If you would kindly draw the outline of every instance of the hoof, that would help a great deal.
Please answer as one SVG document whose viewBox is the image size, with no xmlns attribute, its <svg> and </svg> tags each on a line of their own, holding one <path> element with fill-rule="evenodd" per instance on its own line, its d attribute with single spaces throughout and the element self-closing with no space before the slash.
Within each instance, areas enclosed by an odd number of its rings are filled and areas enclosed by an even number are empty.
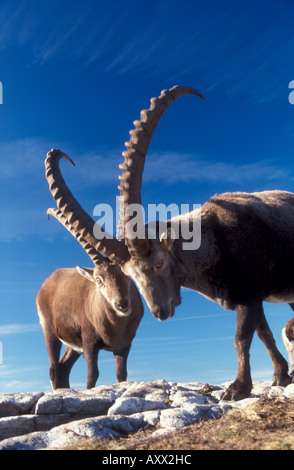
<svg viewBox="0 0 294 470">
<path fill-rule="evenodd" d="M 281 386 L 285 387 L 291 383 L 293 382 L 294 376 L 293 377 L 291 373 L 291 377 L 287 374 L 288 375 L 281 378 L 279 378 L 274 376 L 272 386 Z"/>
<path fill-rule="evenodd" d="M 237 382 L 233 382 L 227 389 L 224 394 L 222 398 L 222 400 L 231 401 L 238 401 L 249 397 L 250 396 L 251 388 L 251 386 L 249 391 L 248 388 L 241 384 Z"/>
</svg>

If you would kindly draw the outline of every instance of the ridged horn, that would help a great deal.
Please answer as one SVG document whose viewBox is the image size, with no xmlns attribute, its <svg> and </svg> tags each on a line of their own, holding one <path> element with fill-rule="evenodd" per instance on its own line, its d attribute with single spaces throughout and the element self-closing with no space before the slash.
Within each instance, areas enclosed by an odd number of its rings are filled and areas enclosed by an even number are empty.
<svg viewBox="0 0 294 470">
<path fill-rule="evenodd" d="M 140 120 L 134 121 L 135 129 L 130 131 L 131 138 L 126 144 L 127 150 L 123 152 L 124 162 L 119 165 L 123 175 L 119 176 L 120 182 L 119 188 L 121 196 L 122 211 L 120 225 L 126 228 L 127 223 L 133 218 L 125 212 L 130 204 L 141 204 L 141 198 L 142 178 L 146 156 L 152 137 L 157 125 L 167 108 L 178 98 L 184 95 L 190 94 L 198 96 L 204 99 L 201 93 L 191 87 L 181 86 L 175 86 L 168 90 L 163 90 L 158 98 L 152 98 L 149 110 L 142 110 L 140 116 Z M 149 250 L 149 242 L 147 238 L 142 239 L 138 238 L 132 239 L 128 238 L 127 233 L 125 233 L 125 239 L 131 256 L 136 257 L 143 257 L 148 256 Z"/>
<path fill-rule="evenodd" d="M 72 235 L 76 238 L 88 255 L 94 264 L 95 266 L 105 259 L 94 247 L 87 242 L 77 230 L 73 228 L 73 227 L 59 209 L 53 208 L 49 208 L 47 211 L 48 220 L 50 215 L 55 217 Z"/>
<path fill-rule="evenodd" d="M 68 155 L 59 150 L 53 149 L 47 153 L 45 161 L 45 174 L 53 197 L 56 202 L 58 207 L 72 228 L 72 234 L 75 231 L 79 233 L 83 239 L 97 251 L 101 253 L 117 264 L 123 264 L 129 257 L 128 249 L 124 244 L 109 234 L 100 227 L 101 231 L 105 233 L 105 238 L 99 240 L 93 235 L 94 221 L 81 206 L 68 188 L 59 168 L 59 161 L 63 158 L 74 164 Z"/>
</svg>

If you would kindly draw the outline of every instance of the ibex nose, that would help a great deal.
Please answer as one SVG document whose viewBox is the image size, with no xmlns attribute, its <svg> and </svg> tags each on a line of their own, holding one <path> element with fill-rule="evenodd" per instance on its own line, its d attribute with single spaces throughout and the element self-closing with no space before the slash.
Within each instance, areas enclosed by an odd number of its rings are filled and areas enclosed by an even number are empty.
<svg viewBox="0 0 294 470">
<path fill-rule="evenodd" d="M 122 300 L 120 303 L 115 302 L 115 308 L 120 311 L 123 312 L 127 311 L 128 307 L 129 307 L 129 303 L 127 299 Z"/>
<path fill-rule="evenodd" d="M 173 310 L 169 307 L 164 307 L 166 308 L 161 308 L 156 312 L 155 316 L 159 321 L 163 321 L 166 320 L 172 316 L 173 316 Z"/>
<path fill-rule="evenodd" d="M 154 316 L 160 321 L 163 321 L 168 319 L 169 318 L 173 317 L 173 316 L 175 312 L 175 307 L 181 304 L 181 300 L 180 296 L 179 298 L 173 301 L 168 302 L 167 304 L 162 307 L 160 307 L 156 310 L 155 311 L 151 311 Z"/>
</svg>

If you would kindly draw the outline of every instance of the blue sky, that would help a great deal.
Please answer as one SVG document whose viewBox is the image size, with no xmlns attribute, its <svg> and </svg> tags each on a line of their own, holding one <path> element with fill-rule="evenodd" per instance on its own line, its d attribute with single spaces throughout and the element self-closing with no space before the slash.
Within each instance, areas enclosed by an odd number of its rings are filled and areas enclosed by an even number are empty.
<svg viewBox="0 0 294 470">
<path fill-rule="evenodd" d="M 226 191 L 257 191 L 267 189 L 294 190 L 293 150 L 294 136 L 294 106 L 289 103 L 289 82 L 294 79 L 294 40 L 293 29 L 294 5 L 291 0 L 227 1 L 211 0 L 111 1 L 69 0 L 40 2 L 36 0 L 4 1 L 0 5 L 0 79 L 3 89 L 3 102 L 0 106 L 0 336 L 3 358 L 0 367 L 0 393 L 50 389 L 47 355 L 35 305 L 36 295 L 43 281 L 58 267 L 91 266 L 91 262 L 76 241 L 54 220 L 47 221 L 46 209 L 54 204 L 44 176 L 44 157 L 52 147 L 60 148 L 74 159 L 76 168 L 62 161 L 62 170 L 68 184 L 81 204 L 92 214 L 96 203 L 115 204 L 121 155 L 130 130 L 141 109 L 148 107 L 150 98 L 159 95 L 161 90 L 179 84 L 193 86 L 206 96 L 205 102 L 190 96 L 179 99 L 167 112 L 156 130 L 147 156 L 143 186 L 143 203 L 202 204 L 214 194 Z M 160 378 L 177 381 L 200 381 L 218 383 L 234 379 L 238 367 L 234 347 L 235 313 L 226 311 L 194 292 L 183 289 L 181 306 L 177 307 L 175 317 L 160 324 L 147 309 L 129 355 L 129 380 L 150 380 Z M 254 339 L 251 356 L 253 380 L 271 379 L 272 366 L 267 352 L 259 339 Z M 281 329 L 292 314 L 289 306 L 265 304 L 267 317 L 281 351 L 286 354 L 281 338 Z M 102 352 L 99 357 L 100 383 L 115 383 L 114 363 L 111 353 Z M 71 386 L 84 387 L 86 382 L 86 365 L 81 358 L 72 370 Z"/>
</svg>

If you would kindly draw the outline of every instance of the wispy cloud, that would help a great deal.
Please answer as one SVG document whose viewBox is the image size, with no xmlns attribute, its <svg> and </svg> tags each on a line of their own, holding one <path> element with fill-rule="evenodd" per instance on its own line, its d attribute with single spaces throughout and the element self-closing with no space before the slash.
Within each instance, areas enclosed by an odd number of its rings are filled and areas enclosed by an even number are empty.
<svg viewBox="0 0 294 470">
<path fill-rule="evenodd" d="M 135 338 L 134 342 L 139 345 L 149 344 L 152 343 L 154 351 L 158 349 L 163 349 L 166 351 L 168 346 L 177 346 L 189 344 L 193 344 L 206 342 L 231 341 L 234 339 L 234 336 L 205 337 L 201 338 L 185 338 L 184 340 L 182 336 L 172 336 L 168 337 L 157 337 Z M 143 352 L 139 348 L 138 351 Z"/>
<path fill-rule="evenodd" d="M 40 324 L 34 323 L 32 324 L 12 324 L 0 325 L 0 337 L 5 335 L 9 335 L 22 334 L 34 332 L 42 330 Z"/>
<path fill-rule="evenodd" d="M 240 162 L 238 164 L 234 163 L 209 160 L 206 160 L 195 155 L 181 154 L 167 152 L 162 154 L 155 154 L 148 156 L 148 164 L 145 169 L 144 176 L 144 181 L 154 181 L 160 179 L 172 184 L 178 181 L 186 182 L 191 181 L 214 182 L 220 181 L 237 184 L 241 184 L 259 180 L 268 181 L 278 180 L 290 177 L 291 170 L 285 170 L 275 166 L 271 160 L 264 160 L 248 164 Z"/>
<path fill-rule="evenodd" d="M 49 368 L 45 366 L 23 366 L 21 367 L 12 365 L 12 364 L 5 363 L 5 364 L 0 365 L 0 394 L 10 393 L 15 392 L 28 392 L 37 391 L 50 389 L 49 385 L 41 383 L 40 374 Z"/>
<path fill-rule="evenodd" d="M 254 370 L 253 368 L 252 373 L 252 379 L 255 381 L 264 381 L 269 380 L 267 381 L 272 381 L 273 375 L 273 370 L 269 369 L 268 371 L 267 369 L 261 370 Z"/>
<path fill-rule="evenodd" d="M 128 12 L 124 5 L 119 2 L 116 6 L 106 6 L 93 2 L 86 3 L 81 1 L 71 2 L 65 1 L 61 3 L 56 0 L 52 0 L 48 3 L 42 5 L 36 0 L 24 0 L 16 9 L 12 2 L 5 0 L 0 7 L 0 17 L 4 26 L 1 30 L 0 35 L 2 49 L 17 43 L 31 52 L 31 64 L 38 65 L 60 59 L 64 61 L 81 60 L 83 64 L 90 65 L 99 59 L 104 63 L 103 68 L 109 67 L 113 51 L 119 51 L 126 38 L 128 31 L 125 27 L 128 17 Z M 117 15 L 112 14 L 115 8 Z"/>
<path fill-rule="evenodd" d="M 14 178 L 25 180 L 27 176 L 37 177 L 39 181 L 45 182 L 44 161 L 47 153 L 54 145 L 46 139 L 30 137 L 30 138 L 0 142 L 0 179 L 8 180 Z M 61 162 L 62 167 L 64 163 L 66 169 L 64 173 L 70 176 L 72 180 L 77 182 L 83 180 L 91 185 L 105 181 L 114 181 L 118 177 L 119 171 L 118 165 L 122 160 L 120 153 L 111 150 L 104 154 L 94 151 L 78 155 L 74 151 L 71 153 L 67 146 L 61 143 L 55 142 L 55 147 L 65 151 L 69 152 L 76 164 L 76 170 L 70 164 Z M 28 184 L 31 188 L 34 183 L 34 179 L 29 179 Z"/>
<path fill-rule="evenodd" d="M 172 152 L 165 152 L 161 153 L 152 153 L 148 155 L 144 173 L 144 182 L 163 180 L 169 185 L 179 181 L 196 181 L 213 182 L 222 181 L 230 183 L 248 182 L 254 180 L 274 181 L 291 177 L 291 170 L 283 169 L 274 164 L 272 160 L 263 160 L 251 163 L 239 163 L 224 162 L 205 158 L 196 154 L 187 154 Z M 24 175 L 42 174 L 44 170 L 44 161 L 46 154 L 52 146 L 46 139 L 36 138 L 30 138 L 0 143 L 0 154 L 8 157 L 0 159 L 0 177 L 8 179 L 18 177 L 23 178 Z M 94 151 L 78 155 L 73 152 L 71 156 L 77 165 L 74 171 L 69 164 L 65 174 L 70 174 L 71 181 L 85 184 L 91 187 L 103 182 L 110 183 L 117 182 L 120 171 L 118 166 L 122 161 L 122 157 L 119 151 L 109 150 L 103 153 Z"/>
<path fill-rule="evenodd" d="M 170 323 L 176 322 L 200 320 L 204 320 L 205 321 L 210 318 L 214 318 L 227 316 L 231 316 L 231 312 L 230 312 L 224 311 L 226 312 L 220 313 L 210 314 L 186 316 L 178 317 L 174 316 L 170 321 Z M 154 319 L 146 320 L 145 318 L 144 323 L 154 323 Z M 184 291 L 187 289 L 183 287 L 182 286 L 182 290 Z"/>
<path fill-rule="evenodd" d="M 73 5 L 73 9 L 66 12 L 68 13 L 62 17 L 62 26 L 60 19 L 56 21 L 53 27 L 51 26 L 50 30 L 46 36 L 45 40 L 35 47 L 36 58 L 42 62 L 46 62 L 60 56 L 69 57 L 73 57 L 79 55 L 78 50 L 82 53 L 88 45 L 89 39 L 89 35 L 82 35 L 82 30 L 88 22 L 90 12 L 88 8 L 79 9 L 79 14 Z M 77 39 L 82 37 L 84 38 L 82 44 Z"/>
<path fill-rule="evenodd" d="M 0 142 L 0 153 L 1 157 L 0 162 L 0 178 L 3 179 L 19 177 L 19 178 L 23 178 L 28 175 L 44 172 L 44 161 L 46 154 L 50 148 L 50 144 L 47 140 L 38 138 L 28 138 L 16 140 Z"/>
<path fill-rule="evenodd" d="M 276 24 L 269 21 L 264 13 L 265 6 L 274 15 L 276 6 L 267 2 L 249 2 L 242 14 L 238 2 L 225 8 L 217 2 L 197 8 L 194 2 L 181 2 L 177 0 L 166 2 L 152 2 L 149 9 L 143 9 L 139 3 L 130 5 L 117 1 L 110 5 L 99 2 L 59 2 L 52 0 L 48 5 L 32 0 L 24 0 L 16 7 L 11 1 L 4 1 L 0 8 L 3 27 L 0 33 L 2 49 L 16 43 L 31 51 L 32 63 L 38 64 L 61 59 L 65 62 L 78 60 L 86 66 L 99 65 L 99 72 L 118 74 L 131 73 L 138 76 L 159 77 L 163 80 L 173 80 L 195 75 L 203 90 L 222 90 L 226 94 L 245 93 L 248 99 L 264 101 L 280 98 L 286 72 L 285 67 L 285 62 L 281 63 L 281 51 L 289 52 L 289 62 L 286 66 L 290 75 L 292 68 L 291 54 L 294 44 L 294 39 L 285 14 Z M 271 73 L 275 66 L 275 74 Z"/>
<path fill-rule="evenodd" d="M 21 208 L 21 200 L 16 208 L 15 203 L 1 208 L 1 218 L 5 223 L 0 226 L 0 241 L 9 242 L 14 241 L 28 239 L 33 235 L 35 237 L 40 237 L 49 240 L 57 233 L 59 228 L 58 224 L 50 224 L 46 215 L 46 206 L 38 201 L 35 202 L 35 207 L 26 206 L 24 198 L 24 203 Z M 0 289 L 2 290 L 3 286 Z"/>
<path fill-rule="evenodd" d="M 178 182 L 198 182 L 213 183 L 222 182 L 236 185 L 237 187 L 253 182 L 261 182 L 265 184 L 275 181 L 283 181 L 291 178 L 292 173 L 291 169 L 283 169 L 278 166 L 271 160 L 263 160 L 251 163 L 242 163 L 224 162 L 215 160 L 207 159 L 196 154 L 187 154 L 168 152 L 161 153 L 152 153 L 147 156 L 143 177 L 144 183 L 164 181 L 166 185 L 173 185 Z M 121 172 L 118 166 L 122 161 L 120 153 L 113 150 L 103 154 L 94 152 L 86 153 L 75 158 L 76 166 L 75 170 L 70 172 L 73 183 L 81 185 L 85 184 L 89 187 L 97 186 L 97 184 L 116 184 L 118 181 L 118 176 Z"/>
<path fill-rule="evenodd" d="M 23 280 L 21 281 L 14 279 L 13 282 L 6 280 L 1 280 L 0 287 L 0 295 L 5 295 L 9 294 L 20 295 L 28 294 L 37 293 L 40 287 L 40 281 L 29 281 Z M 21 263 L 14 261 L 13 265 L 14 269 L 18 269 L 15 267 L 23 267 L 27 269 L 36 271 L 37 267 L 37 263 Z M 1 325 L 0 327 L 0 335 L 1 333 Z"/>
<path fill-rule="evenodd" d="M 4 142 L 0 142 L 0 175 L 2 195 L 0 203 L 1 209 L 1 218 L 6 222 L 0 225 L 0 241 L 22 240 L 30 236 L 54 237 L 60 228 L 58 224 L 49 224 L 46 215 L 46 209 L 54 203 L 45 180 L 44 161 L 46 154 L 54 144 L 45 139 L 37 137 Z M 202 155 L 171 152 L 164 152 L 160 153 L 152 152 L 147 157 L 143 178 L 144 185 L 162 183 L 166 186 L 174 186 L 179 183 L 205 183 L 213 185 L 213 192 L 218 191 L 215 186 L 219 183 L 228 190 L 241 190 L 245 187 L 247 192 L 251 188 L 266 189 L 274 185 L 287 187 L 294 177 L 291 169 L 281 168 L 271 160 L 263 160 L 250 163 L 239 161 L 238 163 L 213 160 Z M 82 204 L 90 212 L 97 202 L 106 202 L 101 199 L 106 188 L 108 196 L 113 193 L 118 195 L 117 186 L 120 172 L 119 165 L 123 160 L 120 151 L 109 149 L 102 152 L 96 151 L 79 154 L 69 146 L 56 142 L 55 146 L 69 153 L 77 165 L 73 168 L 67 161 L 61 161 L 61 169 L 65 179 L 72 192 L 78 199 L 79 191 L 84 191 Z"/>
<path fill-rule="evenodd" d="M 1 2 L 0 9 L 0 14 L 1 22 L 3 26 L 0 33 L 0 50 L 8 47 L 14 42 L 16 38 L 19 38 L 19 32 L 21 28 L 21 19 L 25 13 L 26 7 L 26 1 L 17 3 L 18 5 L 14 4 L 13 6 L 8 0 Z"/>
</svg>

